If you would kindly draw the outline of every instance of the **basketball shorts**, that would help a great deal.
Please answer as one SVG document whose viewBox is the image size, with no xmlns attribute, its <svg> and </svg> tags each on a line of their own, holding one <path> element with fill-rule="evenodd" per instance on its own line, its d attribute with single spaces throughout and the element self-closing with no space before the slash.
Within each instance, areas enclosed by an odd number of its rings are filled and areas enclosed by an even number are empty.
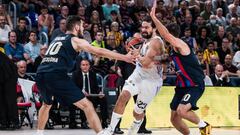
<svg viewBox="0 0 240 135">
<path fill-rule="evenodd" d="M 133 72 L 133 74 L 126 80 L 124 85 L 123 87 L 123 91 L 127 91 L 130 92 L 131 96 L 133 96 L 138 95 L 134 109 L 136 113 L 141 114 L 145 110 L 147 106 L 157 94 L 159 92 L 162 85 L 162 80 L 160 77 L 159 79 L 143 78 L 139 73 L 135 72 Z"/>
<path fill-rule="evenodd" d="M 79 87 L 76 86 L 76 85 L 67 74 L 61 73 L 38 73 L 36 77 L 36 83 L 38 88 L 40 92 L 41 97 L 46 104 L 50 105 L 53 103 L 53 99 L 56 99 L 60 104 L 65 105 L 71 105 L 76 102 L 84 98 L 85 96 L 82 92 Z"/>
<path fill-rule="evenodd" d="M 175 93 L 171 103 L 170 102 L 170 106 L 171 110 L 172 110 L 176 111 L 179 104 L 186 104 L 190 103 L 192 107 L 191 110 L 198 110 L 199 108 L 197 106 L 197 102 L 204 92 L 205 87 L 203 83 L 202 85 L 199 85 L 195 87 L 181 88 L 175 88 Z"/>
</svg>

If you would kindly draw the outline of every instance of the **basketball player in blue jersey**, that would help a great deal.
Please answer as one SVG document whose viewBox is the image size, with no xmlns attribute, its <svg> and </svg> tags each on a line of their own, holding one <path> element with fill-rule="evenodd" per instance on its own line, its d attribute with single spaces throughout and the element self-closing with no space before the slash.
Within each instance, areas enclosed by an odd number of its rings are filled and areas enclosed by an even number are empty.
<svg viewBox="0 0 240 135">
<path fill-rule="evenodd" d="M 78 16 L 70 16 L 67 20 L 67 24 L 66 26 L 67 30 L 66 34 L 57 37 L 53 40 L 48 49 L 45 56 L 42 61 L 37 71 L 36 82 L 43 100 L 42 108 L 39 111 L 38 121 L 37 134 L 41 135 L 48 119 L 49 113 L 52 103 L 52 99 L 54 98 L 62 104 L 67 105 L 73 104 L 84 111 L 91 128 L 95 130 L 98 135 L 102 135 L 102 129 L 100 121 L 96 113 L 92 104 L 84 95 L 81 91 L 74 83 L 67 74 L 74 66 L 74 61 L 79 52 L 83 50 L 94 54 L 99 56 L 106 57 L 114 59 L 121 60 L 131 63 L 133 63 L 135 58 L 130 54 L 124 55 L 116 53 L 106 49 L 93 47 L 85 40 L 77 37 L 82 33 L 83 29 L 83 23 Z"/>
<path fill-rule="evenodd" d="M 133 115 L 135 119 L 128 131 L 128 135 L 136 134 L 140 127 L 143 121 L 144 115 L 144 111 L 149 104 L 160 90 L 163 82 L 162 77 L 162 64 L 157 58 L 161 57 L 165 52 L 164 43 L 160 37 L 155 35 L 153 24 L 150 15 L 143 20 L 141 27 L 141 32 L 142 36 L 145 40 L 145 41 L 140 48 L 134 51 L 137 56 L 136 66 L 133 72 L 125 82 L 121 93 L 117 101 L 113 111 L 111 121 L 109 127 L 104 131 L 104 135 L 112 135 L 118 123 L 124 112 L 127 103 L 133 95 L 138 95 L 133 111 Z"/>
<path fill-rule="evenodd" d="M 193 123 L 198 124 L 201 134 L 202 135 L 210 135 L 211 127 L 210 125 L 199 118 L 193 111 L 198 109 L 197 105 L 196 107 L 197 102 L 202 95 L 204 91 L 205 86 L 204 85 L 204 74 L 198 61 L 195 54 L 193 52 L 185 42 L 169 33 L 168 29 L 157 19 L 155 15 L 156 5 L 156 0 L 155 1 L 150 14 L 160 34 L 166 41 L 170 43 L 173 48 L 173 52 L 172 56 L 171 56 L 175 64 L 175 68 L 177 75 L 176 83 L 175 94 L 170 105 L 171 109 L 171 121 L 174 127 L 184 135 L 189 135 L 191 134 L 189 129 L 182 119 L 185 119 Z M 170 27 L 169 30 L 171 29 L 174 30 L 174 27 Z"/>
</svg>

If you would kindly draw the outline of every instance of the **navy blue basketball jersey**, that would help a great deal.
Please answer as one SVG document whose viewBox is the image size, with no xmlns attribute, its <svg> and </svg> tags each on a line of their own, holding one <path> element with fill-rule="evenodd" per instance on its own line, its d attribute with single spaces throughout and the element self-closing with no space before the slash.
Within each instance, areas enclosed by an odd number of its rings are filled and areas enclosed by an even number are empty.
<svg viewBox="0 0 240 135">
<path fill-rule="evenodd" d="M 198 84 L 202 85 L 204 84 L 204 80 L 205 76 L 203 71 L 197 58 L 191 48 L 190 50 L 190 54 L 186 56 L 182 55 L 181 54 L 176 52 L 173 49 L 171 56 L 172 60 L 174 61 L 176 74 L 177 74 L 176 85 L 176 87 L 192 87 L 200 85 Z"/>
<path fill-rule="evenodd" d="M 74 62 L 78 53 L 74 49 L 71 42 L 71 38 L 75 36 L 71 34 L 65 34 L 55 38 L 51 43 L 39 67 L 38 68 L 37 73 L 59 72 L 61 72 L 65 73 L 69 72 L 73 69 L 75 62 Z"/>
</svg>

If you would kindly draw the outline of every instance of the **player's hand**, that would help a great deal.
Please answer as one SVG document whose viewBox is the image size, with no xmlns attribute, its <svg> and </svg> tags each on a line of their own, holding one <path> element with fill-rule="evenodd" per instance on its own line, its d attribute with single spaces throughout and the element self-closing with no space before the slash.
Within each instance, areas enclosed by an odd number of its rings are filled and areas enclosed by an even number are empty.
<svg viewBox="0 0 240 135">
<path fill-rule="evenodd" d="M 131 54 L 132 55 L 135 57 L 139 56 L 140 54 L 140 48 L 138 48 L 138 49 L 133 46 L 130 46 L 129 49 L 129 51 Z"/>
<path fill-rule="evenodd" d="M 156 14 L 157 0 L 154 0 L 153 6 L 151 10 L 150 15 L 152 18 L 156 18 L 155 14 Z"/>
<path fill-rule="evenodd" d="M 135 60 L 136 56 L 132 55 L 131 51 L 129 51 L 125 56 L 125 60 L 123 60 L 129 63 L 135 64 Z"/>
</svg>

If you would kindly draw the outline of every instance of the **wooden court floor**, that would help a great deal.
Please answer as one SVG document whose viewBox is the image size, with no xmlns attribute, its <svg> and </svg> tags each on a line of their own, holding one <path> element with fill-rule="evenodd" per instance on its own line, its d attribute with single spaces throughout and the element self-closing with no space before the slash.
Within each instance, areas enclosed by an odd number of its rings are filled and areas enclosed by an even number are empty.
<svg viewBox="0 0 240 135">
<path fill-rule="evenodd" d="M 59 128 L 59 129 L 50 130 L 46 130 L 44 134 L 45 135 L 94 135 L 96 134 L 92 131 L 94 130 L 82 130 L 84 129 L 78 130 L 71 130 L 66 128 L 64 129 Z M 238 128 L 214 128 L 212 134 L 213 135 L 240 135 L 240 127 Z M 173 128 L 157 128 L 155 129 L 150 129 L 154 132 L 150 135 L 182 135 Z M 34 135 L 35 131 L 36 130 L 25 128 L 27 129 L 23 129 L 14 131 L 0 131 L 0 135 Z M 199 130 L 195 128 L 191 128 L 191 131 L 192 135 L 200 135 Z M 127 131 L 128 130 L 124 129 L 126 135 L 127 132 Z"/>
</svg>

